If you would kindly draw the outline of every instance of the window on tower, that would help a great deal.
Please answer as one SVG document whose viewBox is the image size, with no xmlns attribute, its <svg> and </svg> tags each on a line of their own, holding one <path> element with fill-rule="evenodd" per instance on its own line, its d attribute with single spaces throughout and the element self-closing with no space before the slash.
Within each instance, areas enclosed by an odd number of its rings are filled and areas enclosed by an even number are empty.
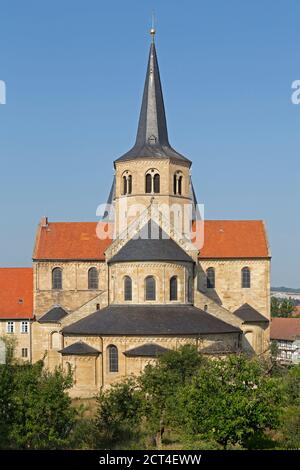
<svg viewBox="0 0 300 470">
<path fill-rule="evenodd" d="M 130 171 L 126 171 L 123 173 L 122 180 L 122 194 L 124 195 L 128 195 L 132 193 L 132 175 L 128 172 Z"/>
<path fill-rule="evenodd" d="M 155 169 L 151 169 L 146 173 L 145 178 L 145 190 L 146 194 L 151 194 L 156 193 L 154 194 L 160 193 L 160 176 L 159 172 Z"/>
<path fill-rule="evenodd" d="M 145 192 L 147 193 L 151 193 L 152 191 L 152 179 L 151 174 L 147 174 L 145 180 Z"/>
<path fill-rule="evenodd" d="M 182 195 L 183 185 L 183 176 L 181 172 L 179 171 L 178 171 L 174 174 L 173 181 L 173 191 L 174 195 Z"/>
<path fill-rule="evenodd" d="M 157 173 L 156 173 L 153 178 L 154 188 L 154 193 L 160 193 L 160 175 Z"/>
</svg>

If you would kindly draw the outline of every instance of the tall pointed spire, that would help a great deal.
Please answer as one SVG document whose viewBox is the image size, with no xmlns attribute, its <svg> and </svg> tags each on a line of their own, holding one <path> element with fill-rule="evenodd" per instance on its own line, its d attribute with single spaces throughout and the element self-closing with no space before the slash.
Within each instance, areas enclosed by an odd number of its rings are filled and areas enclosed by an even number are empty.
<svg viewBox="0 0 300 470">
<path fill-rule="evenodd" d="M 172 148 L 169 143 L 167 126 L 163 96 L 154 38 L 156 32 L 153 25 L 150 32 L 152 38 L 145 82 L 141 109 L 138 126 L 136 141 L 132 149 L 117 160 L 118 161 L 128 160 L 140 158 L 169 158 L 179 160 L 190 161 Z"/>
</svg>

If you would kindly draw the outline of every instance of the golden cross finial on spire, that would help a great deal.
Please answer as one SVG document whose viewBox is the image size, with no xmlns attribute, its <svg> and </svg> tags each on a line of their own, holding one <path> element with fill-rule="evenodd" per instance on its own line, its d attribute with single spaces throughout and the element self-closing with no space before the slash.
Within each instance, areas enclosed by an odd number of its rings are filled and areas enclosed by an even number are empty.
<svg viewBox="0 0 300 470">
<path fill-rule="evenodd" d="M 154 42 L 154 38 L 156 33 L 155 24 L 155 20 L 154 11 L 152 14 L 152 26 L 150 32 L 152 39 L 153 44 Z"/>
</svg>

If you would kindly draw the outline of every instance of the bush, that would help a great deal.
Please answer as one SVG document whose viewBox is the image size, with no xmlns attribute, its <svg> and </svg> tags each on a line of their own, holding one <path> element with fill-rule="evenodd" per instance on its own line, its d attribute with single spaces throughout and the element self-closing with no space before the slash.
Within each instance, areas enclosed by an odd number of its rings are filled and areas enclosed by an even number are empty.
<svg viewBox="0 0 300 470">
<path fill-rule="evenodd" d="M 1 377 L 4 381 L 0 379 L 1 385 L 1 400 L 4 427 L 6 431 L 6 439 L 1 431 L 1 448 L 32 449 L 54 449 L 63 448 L 66 444 L 70 433 L 75 423 L 76 412 L 71 405 L 71 401 L 66 391 L 72 384 L 72 377 L 58 369 L 51 373 L 43 369 L 43 364 L 41 361 L 33 365 L 29 364 L 9 364 L 1 367 Z"/>
</svg>

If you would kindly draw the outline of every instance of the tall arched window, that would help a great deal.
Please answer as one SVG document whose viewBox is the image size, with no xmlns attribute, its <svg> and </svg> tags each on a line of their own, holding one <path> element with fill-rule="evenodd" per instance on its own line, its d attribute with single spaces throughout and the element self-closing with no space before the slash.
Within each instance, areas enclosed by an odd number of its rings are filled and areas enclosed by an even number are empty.
<svg viewBox="0 0 300 470">
<path fill-rule="evenodd" d="M 154 188 L 154 193 L 160 193 L 160 176 L 157 172 L 154 176 L 153 180 Z"/>
<path fill-rule="evenodd" d="M 250 269 L 247 267 L 243 267 L 241 271 L 241 280 L 242 288 L 250 288 L 251 284 L 251 278 Z"/>
<path fill-rule="evenodd" d="M 182 195 L 183 177 L 182 173 L 179 171 L 178 171 L 174 174 L 173 181 L 173 189 L 174 195 L 179 194 L 177 195 Z"/>
<path fill-rule="evenodd" d="M 58 290 L 62 289 L 62 269 L 58 267 L 57 267 L 52 270 L 52 289 Z"/>
<path fill-rule="evenodd" d="M 127 193 L 130 194 L 132 193 L 132 175 L 129 175 L 128 178 L 127 183 L 128 187 L 127 189 Z"/>
<path fill-rule="evenodd" d="M 152 191 L 152 179 L 151 174 L 148 173 L 146 176 L 145 181 L 145 192 L 147 193 L 151 193 Z"/>
<path fill-rule="evenodd" d="M 123 176 L 123 195 L 126 195 L 127 193 L 127 180 L 126 176 Z"/>
<path fill-rule="evenodd" d="M 206 272 L 207 278 L 207 288 L 215 288 L 215 269 L 211 267 L 209 268 L 208 268 Z"/>
<path fill-rule="evenodd" d="M 160 176 L 157 169 L 152 169 L 148 170 L 145 176 L 145 191 L 147 194 L 160 193 Z"/>
<path fill-rule="evenodd" d="M 177 301 L 178 299 L 178 281 L 177 276 L 172 276 L 170 280 L 170 301 Z"/>
<path fill-rule="evenodd" d="M 122 180 L 122 193 L 123 195 L 127 195 L 132 193 L 132 176 L 128 170 L 127 170 L 123 173 Z"/>
<path fill-rule="evenodd" d="M 152 276 L 147 276 L 145 280 L 145 300 L 153 301 L 156 300 L 156 282 L 154 277 Z"/>
<path fill-rule="evenodd" d="M 98 273 L 97 268 L 93 267 L 89 269 L 88 274 L 88 289 L 98 289 Z"/>
<path fill-rule="evenodd" d="M 180 177 L 179 175 L 178 182 L 178 194 L 181 195 L 182 193 L 182 178 L 183 180 L 182 174 Z"/>
<path fill-rule="evenodd" d="M 175 196 L 177 193 L 177 176 L 178 175 L 174 174 L 173 181 L 173 190 Z"/>
<path fill-rule="evenodd" d="M 131 301 L 132 299 L 132 280 L 129 276 L 125 276 L 124 281 L 124 300 L 127 301 Z"/>
<path fill-rule="evenodd" d="M 112 345 L 111 345 L 107 347 L 108 351 L 108 364 L 109 372 L 118 372 L 118 350 L 116 346 Z"/>
</svg>

